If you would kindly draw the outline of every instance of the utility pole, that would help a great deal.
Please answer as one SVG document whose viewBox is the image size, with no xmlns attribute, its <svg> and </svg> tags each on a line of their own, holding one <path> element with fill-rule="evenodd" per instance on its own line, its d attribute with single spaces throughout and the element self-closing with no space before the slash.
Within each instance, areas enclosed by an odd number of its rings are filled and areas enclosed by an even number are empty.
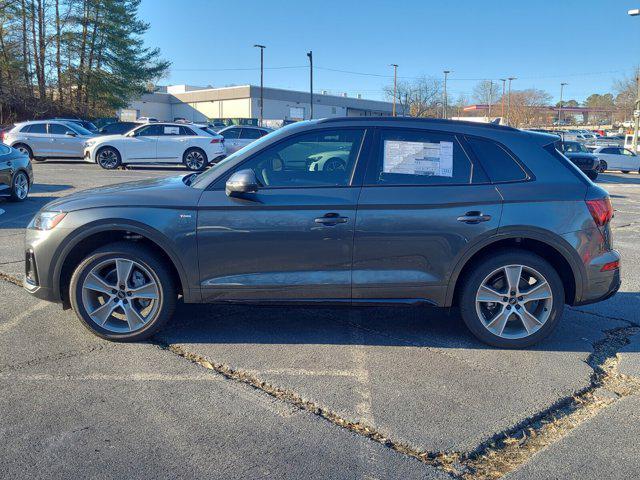
<svg viewBox="0 0 640 480">
<path fill-rule="evenodd" d="M 510 117 L 511 97 L 511 82 L 516 79 L 518 79 L 515 77 L 509 77 L 507 78 L 508 82 L 508 86 L 507 107 L 507 125 L 510 125 Z"/>
<path fill-rule="evenodd" d="M 313 107 L 314 109 L 313 100 L 313 54 L 310 50 L 307 54 L 310 64 L 310 119 L 313 119 Z"/>
<path fill-rule="evenodd" d="M 266 47 L 263 45 L 255 44 L 254 47 L 260 49 L 260 112 L 259 125 L 263 127 L 264 113 L 264 98 L 263 94 L 264 86 L 264 78 L 263 74 L 264 70 L 264 56 L 263 54 Z"/>
<path fill-rule="evenodd" d="M 444 76 L 444 91 L 443 112 L 443 118 L 447 120 L 447 109 L 448 105 L 447 88 L 447 80 L 448 74 L 452 72 L 448 70 L 443 70 Z"/>
<path fill-rule="evenodd" d="M 640 126 L 640 116 L 638 115 L 640 112 L 640 72 L 636 72 L 636 76 L 637 92 L 635 104 L 634 115 L 634 129 L 632 145 L 633 150 L 634 154 L 638 152 L 638 138 Z M 640 9 L 631 9 L 627 12 L 629 16 L 640 16 Z"/>
<path fill-rule="evenodd" d="M 559 127 L 561 124 L 561 120 L 562 116 L 561 117 L 563 105 L 563 92 L 564 86 L 568 85 L 568 83 L 564 82 L 563 82 L 559 85 L 561 86 L 560 91 L 560 100 L 558 110 L 558 123 Z"/>
<path fill-rule="evenodd" d="M 491 118 L 491 112 L 493 97 L 493 82 L 494 81 L 490 80 L 489 91 L 489 96 L 488 101 L 489 99 L 488 110 L 488 117 L 489 121 L 491 121 L 490 116 Z"/>
<path fill-rule="evenodd" d="M 502 87 L 501 106 L 501 118 L 503 122 L 504 120 L 504 107 L 505 91 L 506 79 L 500 79 L 500 80 L 502 83 Z"/>
<path fill-rule="evenodd" d="M 397 71 L 398 65 L 396 64 L 390 64 L 390 66 L 394 67 L 394 84 L 393 97 L 392 116 L 396 118 L 396 107 L 397 87 Z"/>
</svg>

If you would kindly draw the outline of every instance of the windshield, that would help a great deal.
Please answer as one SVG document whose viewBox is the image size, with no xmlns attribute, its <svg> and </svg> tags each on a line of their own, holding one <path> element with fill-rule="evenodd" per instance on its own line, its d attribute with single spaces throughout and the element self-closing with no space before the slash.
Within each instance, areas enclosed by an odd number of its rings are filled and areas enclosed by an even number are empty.
<svg viewBox="0 0 640 480">
<path fill-rule="evenodd" d="M 564 149 L 563 147 L 564 152 L 570 153 L 581 152 L 588 153 L 589 151 L 584 145 L 578 142 L 564 142 Z"/>
<path fill-rule="evenodd" d="M 94 133 L 86 129 L 80 125 L 74 122 L 66 122 L 64 123 L 77 133 L 81 135 L 91 136 L 95 134 Z"/>
</svg>

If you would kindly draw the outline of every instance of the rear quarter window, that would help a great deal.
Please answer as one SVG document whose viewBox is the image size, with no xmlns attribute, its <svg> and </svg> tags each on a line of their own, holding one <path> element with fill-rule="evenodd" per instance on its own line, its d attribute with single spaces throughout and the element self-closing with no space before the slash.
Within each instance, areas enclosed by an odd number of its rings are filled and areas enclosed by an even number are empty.
<svg viewBox="0 0 640 480">
<path fill-rule="evenodd" d="M 529 176 L 526 172 L 514 157 L 501 145 L 491 140 L 469 137 L 466 138 L 475 156 L 479 161 L 490 178 L 492 182 L 509 182 L 526 180 Z"/>
</svg>

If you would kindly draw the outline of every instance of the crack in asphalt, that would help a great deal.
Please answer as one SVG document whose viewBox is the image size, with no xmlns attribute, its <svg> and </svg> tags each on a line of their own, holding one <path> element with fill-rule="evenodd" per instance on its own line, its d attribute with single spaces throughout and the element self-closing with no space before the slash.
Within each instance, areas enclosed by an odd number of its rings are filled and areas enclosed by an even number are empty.
<svg viewBox="0 0 640 480">
<path fill-rule="evenodd" d="M 337 426 L 447 473 L 453 478 L 463 480 L 490 480 L 497 479 L 515 470 L 526 462 L 537 452 L 562 439 L 573 429 L 596 415 L 623 397 L 640 393 L 640 378 L 632 377 L 618 372 L 619 359 L 618 352 L 629 343 L 631 337 L 640 333 L 640 326 L 628 320 L 577 309 L 571 309 L 577 312 L 596 316 L 601 318 L 625 322 L 627 326 L 604 330 L 605 337 L 593 343 L 593 350 L 586 362 L 593 370 L 589 385 L 572 395 L 559 400 L 546 409 L 501 432 L 497 433 L 470 452 L 426 451 L 392 439 L 386 434 L 363 422 L 348 420 L 327 408 L 305 399 L 294 391 L 273 385 L 248 372 L 211 361 L 207 357 L 187 351 L 183 346 L 154 339 L 152 343 L 161 349 L 220 375 L 228 380 L 247 385 L 289 405 L 317 416 Z M 14 371 L 47 362 L 89 354 L 106 347 L 100 344 L 84 349 L 60 353 L 15 364 L 0 366 L 0 372 Z M 0 279 L 19 286 L 23 284 L 17 277 L 0 272 Z"/>
<path fill-rule="evenodd" d="M 640 393 L 640 379 L 621 374 L 617 369 L 619 362 L 618 351 L 630 343 L 630 338 L 640 332 L 640 326 L 624 321 L 629 325 L 604 331 L 605 337 L 593 343 L 593 350 L 586 362 L 593 370 L 589 385 L 572 395 L 559 400 L 546 409 L 501 432 L 497 433 L 470 452 L 440 451 L 426 451 L 392 439 L 390 436 L 363 422 L 348 420 L 327 408 L 305 399 L 294 391 L 273 385 L 248 372 L 212 361 L 206 357 L 189 351 L 180 345 L 167 343 L 156 339 L 152 342 L 160 348 L 220 375 L 228 380 L 248 385 L 290 405 L 318 416 L 334 425 L 359 435 L 444 472 L 453 478 L 463 480 L 490 480 L 497 479 L 515 470 L 526 462 L 537 452 L 563 438 L 574 428 L 596 415 L 604 408 L 629 395 Z"/>
</svg>

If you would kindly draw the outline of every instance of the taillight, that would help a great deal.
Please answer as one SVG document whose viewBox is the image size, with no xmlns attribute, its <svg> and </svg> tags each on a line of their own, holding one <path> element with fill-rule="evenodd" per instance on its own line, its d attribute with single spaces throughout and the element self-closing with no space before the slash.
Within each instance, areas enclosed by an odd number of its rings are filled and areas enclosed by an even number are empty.
<svg viewBox="0 0 640 480">
<path fill-rule="evenodd" d="M 223 137 L 213 137 L 210 143 L 214 144 L 217 143 L 222 143 L 223 141 Z"/>
<path fill-rule="evenodd" d="M 601 272 L 608 271 L 612 271 L 620 268 L 620 263 L 619 259 L 614 261 L 610 262 L 602 266 L 600 270 Z"/>
<path fill-rule="evenodd" d="M 590 200 L 586 200 L 586 203 L 593 219 L 596 225 L 600 227 L 605 225 L 612 219 L 613 215 L 613 208 L 609 197 L 607 196 L 603 198 Z"/>
</svg>

